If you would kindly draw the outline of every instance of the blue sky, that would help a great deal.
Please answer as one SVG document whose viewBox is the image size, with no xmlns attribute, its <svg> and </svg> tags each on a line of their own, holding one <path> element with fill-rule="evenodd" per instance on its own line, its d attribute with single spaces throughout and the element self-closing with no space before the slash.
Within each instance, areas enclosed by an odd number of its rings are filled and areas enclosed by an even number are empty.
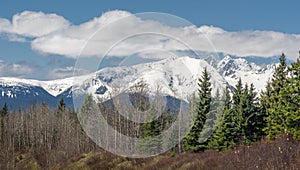
<svg viewBox="0 0 300 170">
<path fill-rule="evenodd" d="M 278 37 L 284 34 L 290 44 L 294 44 L 295 51 L 291 50 L 290 55 L 298 55 L 294 52 L 299 50 L 298 37 L 300 33 L 299 10 L 300 3 L 296 1 L 276 1 L 272 2 L 268 1 L 195 1 L 190 0 L 182 1 L 161 1 L 155 0 L 142 2 L 137 0 L 127 1 L 101 1 L 95 0 L 87 1 L 37 0 L 24 1 L 16 0 L 10 0 L 8 1 L 0 0 L 0 18 L 11 21 L 14 16 L 25 11 L 41 12 L 45 14 L 55 14 L 63 18 L 72 25 L 79 25 L 90 21 L 96 17 L 100 17 L 102 14 L 112 10 L 123 10 L 131 13 L 150 12 L 160 12 L 172 14 L 178 16 L 187 20 L 199 27 L 206 25 L 221 29 L 231 34 L 221 38 L 222 42 L 230 37 L 235 37 L 240 36 L 247 40 L 247 36 L 256 37 L 262 36 L 263 38 L 255 41 L 269 40 L 270 37 Z M 74 57 L 70 57 L 67 53 L 48 52 L 44 55 L 45 49 L 33 50 L 31 41 L 38 37 L 25 35 L 19 32 L 2 31 L 0 27 L 0 76 L 8 76 L 29 78 L 42 79 L 51 79 L 69 76 L 67 73 L 75 63 Z M 266 57 L 290 50 L 287 48 L 283 48 L 274 54 L 267 52 L 267 49 L 261 49 L 261 55 Z M 227 47 L 220 47 L 220 49 L 226 49 L 221 52 L 234 53 L 242 55 L 247 53 L 243 51 L 226 50 Z M 273 44 L 269 44 L 265 46 L 282 47 L 282 42 L 278 44 L 278 38 L 275 38 Z M 25 38 L 26 42 L 15 41 L 10 40 L 12 36 L 16 38 Z M 264 38 L 264 32 L 256 33 L 257 30 L 262 31 L 268 31 L 269 36 Z M 45 29 L 42 26 L 35 29 Z M 13 67 L 15 70 L 8 71 Z M 60 73 L 61 76 L 54 77 Z M 273 32 L 279 33 L 274 35 Z"/>
<path fill-rule="evenodd" d="M 0 1 L 0 17 L 11 18 L 14 14 L 19 13 L 25 10 L 40 11 L 47 13 L 55 13 L 63 16 L 75 24 L 79 24 L 100 15 L 105 11 L 117 9 L 129 11 L 133 13 L 146 12 L 160 12 L 169 13 L 184 18 L 197 25 L 212 25 L 220 27 L 228 31 L 249 30 L 270 30 L 289 33 L 300 33 L 299 12 L 300 1 L 272 1 L 274 2 L 255 0 L 249 1 L 241 0 L 215 1 L 217 0 L 203 1 L 188 0 L 182 1 L 177 0 L 167 1 L 154 0 L 148 1 L 131 0 L 130 3 L 128 1 L 106 0 L 101 1 L 95 0 L 91 0 L 87 2 L 79 1 L 43 0 L 45 1 L 35 0 L 26 1 L 22 0 L 17 0 L 4 1 Z"/>
</svg>

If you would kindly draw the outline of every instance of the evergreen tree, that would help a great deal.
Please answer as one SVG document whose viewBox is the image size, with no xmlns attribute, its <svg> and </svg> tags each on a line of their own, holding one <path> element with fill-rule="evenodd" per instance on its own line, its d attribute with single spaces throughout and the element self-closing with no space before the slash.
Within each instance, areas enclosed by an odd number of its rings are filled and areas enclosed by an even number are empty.
<svg viewBox="0 0 300 170">
<path fill-rule="evenodd" d="M 173 122 L 174 116 L 169 107 L 168 107 L 166 111 L 162 112 L 162 115 L 160 117 L 160 121 L 159 119 L 160 123 L 161 127 L 160 126 L 160 131 L 163 131 L 167 129 L 171 126 Z"/>
<path fill-rule="evenodd" d="M 150 113 L 152 117 L 150 121 L 146 123 L 143 124 L 140 136 L 141 140 L 137 147 L 140 153 L 143 154 L 154 154 L 159 153 L 162 148 L 162 139 L 160 135 L 161 131 L 161 120 L 157 119 L 154 118 L 156 118 L 155 116 L 157 111 L 154 107 L 153 104 L 150 109 Z"/>
<path fill-rule="evenodd" d="M 171 132 L 169 137 L 168 135 L 167 148 L 172 148 L 172 151 L 176 151 L 176 147 L 179 151 L 178 144 L 179 141 L 180 143 L 179 136 L 180 130 L 178 124 L 176 123 L 172 125 L 170 125 L 172 126 L 168 128 L 171 128 Z M 172 121 L 173 123 L 173 119 L 181 119 L 178 117 L 182 115 L 179 114 L 177 114 L 172 116 Z"/>
<path fill-rule="evenodd" d="M 238 143 L 243 139 L 242 125 L 244 108 L 243 107 L 242 103 L 243 93 L 244 90 L 242 86 L 242 82 L 240 78 L 234 90 L 233 97 L 233 102 L 231 111 L 230 116 L 231 122 L 232 120 L 232 125 L 231 129 L 233 137 L 233 142 L 237 144 Z"/>
<path fill-rule="evenodd" d="M 263 123 L 263 119 L 262 115 L 259 114 L 259 105 L 258 101 L 257 94 L 255 91 L 255 88 L 253 84 L 251 84 L 249 90 L 247 85 L 245 86 L 245 90 L 244 90 L 242 103 L 243 109 L 242 129 L 244 137 L 244 142 L 249 144 L 250 143 L 256 141 L 261 138 L 262 133 L 260 127 Z"/>
<path fill-rule="evenodd" d="M 190 150 L 195 152 L 199 151 L 203 151 L 207 146 L 206 145 L 208 144 L 203 143 L 200 141 L 201 133 L 203 129 L 204 125 L 209 113 L 211 104 L 212 97 L 211 96 L 211 87 L 210 78 L 208 74 L 207 69 L 205 68 L 202 74 L 202 76 L 199 80 L 198 87 L 199 85 L 198 93 L 199 97 L 197 105 L 195 119 L 194 123 L 190 129 L 189 133 L 187 135 L 183 140 L 183 146 L 185 150 Z"/>
<path fill-rule="evenodd" d="M 209 144 L 209 147 L 213 149 L 217 149 L 220 151 L 224 151 L 234 146 L 233 140 L 234 136 L 232 134 L 235 130 L 235 128 L 233 122 L 233 115 L 231 111 L 231 104 L 232 106 L 230 92 L 227 86 L 223 93 L 222 99 L 223 103 L 223 113 L 217 128 L 213 135 L 212 134 L 212 138 Z"/>
<path fill-rule="evenodd" d="M 57 115 L 61 115 L 61 114 L 65 109 L 65 103 L 63 98 L 61 98 L 58 105 L 57 111 Z"/>
<path fill-rule="evenodd" d="M 90 115 L 94 114 L 96 109 L 94 108 L 95 106 L 94 107 L 95 102 L 94 102 L 92 94 L 87 94 L 85 97 L 84 101 L 80 109 L 80 111 L 78 115 L 78 120 L 80 120 L 80 123 L 84 125 L 86 124 L 88 120 Z"/>
<path fill-rule="evenodd" d="M 267 85 L 265 91 L 261 91 L 260 100 L 259 112 L 263 119 L 263 123 L 261 126 L 263 135 L 265 135 L 265 130 L 267 127 L 267 109 L 271 108 L 270 107 L 270 102 L 271 102 L 270 100 L 272 93 L 271 83 L 269 82 L 267 82 Z"/>
<path fill-rule="evenodd" d="M 234 90 L 233 100 L 233 104 L 234 106 L 238 106 L 240 104 L 243 92 L 243 87 L 241 77 L 238 81 Z"/>
<path fill-rule="evenodd" d="M 200 142 L 202 142 L 210 148 L 211 147 L 210 144 L 214 139 L 214 135 L 220 120 L 223 113 L 224 105 L 220 95 L 219 89 L 218 88 L 214 97 L 212 97 L 211 105 L 209 113 L 207 114 L 207 118 L 204 125 L 200 139 Z"/>
<path fill-rule="evenodd" d="M 0 138 L 1 136 L 0 142 L 3 143 L 4 141 L 5 133 L 5 129 L 3 128 L 5 128 L 4 124 L 5 122 L 4 120 L 5 118 L 8 114 L 8 108 L 7 103 L 5 103 L 0 113 L 1 113 L 0 116 L 0 129 L 1 127 L 0 132 L 1 133 L 0 136 L 1 134 Z"/>
<path fill-rule="evenodd" d="M 284 87 L 286 80 L 287 71 L 286 58 L 284 54 L 282 54 L 279 60 L 280 60 L 280 64 L 275 68 L 275 72 L 273 76 L 271 84 L 275 95 L 278 95 L 281 89 Z M 275 98 L 275 103 L 278 99 L 279 98 Z"/>
<path fill-rule="evenodd" d="M 251 130 L 249 134 L 250 127 L 248 126 L 252 126 L 247 123 L 249 123 L 248 119 L 252 116 L 253 116 L 253 114 L 251 110 L 253 109 L 252 102 L 252 100 L 249 94 L 249 89 L 248 84 L 246 84 L 243 91 L 240 103 L 241 109 L 241 113 L 242 117 L 241 122 L 241 133 L 242 141 L 239 142 L 247 143 L 251 142 L 249 140 L 250 136 L 247 135 L 251 134 Z"/>
<path fill-rule="evenodd" d="M 287 95 L 287 93 L 283 93 L 283 89 L 287 84 L 287 70 L 286 59 L 284 54 L 282 54 L 280 58 L 280 63 L 275 69 L 275 71 L 273 75 L 272 80 L 270 83 L 270 87 L 267 87 L 268 92 L 267 96 L 261 97 L 264 98 L 269 97 L 269 99 L 267 99 L 267 103 L 264 103 L 266 108 L 266 116 L 267 126 L 263 129 L 266 134 L 268 138 L 273 138 L 277 135 L 286 131 L 287 130 L 284 113 L 283 113 L 285 109 L 285 102 Z"/>
<path fill-rule="evenodd" d="M 287 132 L 291 133 L 295 139 L 300 139 L 300 51 L 299 53 L 299 57 L 296 62 L 292 64 L 288 71 L 290 76 L 287 81 L 289 83 L 283 89 L 281 95 L 285 97 L 283 103 L 286 107 L 282 109 L 283 113 L 285 113 L 286 123 Z"/>
<path fill-rule="evenodd" d="M 8 113 L 8 107 L 6 101 L 5 104 L 4 104 L 2 109 L 1 112 L 1 117 L 3 117 L 7 115 Z"/>
</svg>

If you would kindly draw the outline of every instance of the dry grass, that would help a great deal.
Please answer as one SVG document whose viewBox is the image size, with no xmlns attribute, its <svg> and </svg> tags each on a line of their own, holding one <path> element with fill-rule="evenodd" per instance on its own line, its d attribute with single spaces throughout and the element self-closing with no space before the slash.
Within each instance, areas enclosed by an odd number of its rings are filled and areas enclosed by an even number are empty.
<svg viewBox="0 0 300 170">
<path fill-rule="evenodd" d="M 174 170 L 175 169 L 220 169 L 224 170 L 229 169 L 300 169 L 300 143 L 287 136 L 279 137 L 274 141 L 263 140 L 250 146 L 241 146 L 224 153 L 220 153 L 216 151 L 210 150 L 200 153 L 188 153 L 178 154 L 172 157 L 167 153 L 152 158 L 140 159 L 132 159 L 120 157 L 108 153 L 102 152 L 94 153 L 93 156 L 86 160 L 86 169 L 143 169 L 147 170 L 166 169 Z M 73 162 L 69 162 L 60 165 L 59 169 L 69 169 L 70 164 L 75 169 L 77 169 L 73 166 L 77 164 Z"/>
<path fill-rule="evenodd" d="M 177 154 L 171 157 L 169 152 L 161 155 L 149 158 L 135 159 L 120 157 L 104 151 L 84 153 L 73 157 L 67 160 L 61 160 L 61 162 L 50 167 L 49 168 L 43 167 L 43 153 L 38 154 L 34 152 L 22 154 L 21 153 L 17 154 L 14 166 L 10 164 L 6 164 L 0 160 L 0 169 L 79 169 L 96 169 L 137 170 L 143 169 L 148 170 L 166 169 L 167 170 L 180 169 L 189 170 L 198 169 L 209 170 L 220 169 L 224 170 L 239 169 L 300 169 L 300 142 L 295 140 L 288 136 L 282 136 L 273 141 L 267 141 L 265 139 L 250 146 L 240 146 L 232 150 L 222 153 L 213 150 L 209 150 L 199 153 L 187 153 Z"/>
</svg>

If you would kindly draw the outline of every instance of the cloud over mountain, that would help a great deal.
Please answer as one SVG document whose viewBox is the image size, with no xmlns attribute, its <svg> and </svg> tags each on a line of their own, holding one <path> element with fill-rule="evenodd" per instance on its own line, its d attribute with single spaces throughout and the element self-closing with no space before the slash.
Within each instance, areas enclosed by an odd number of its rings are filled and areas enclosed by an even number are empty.
<svg viewBox="0 0 300 170">
<path fill-rule="evenodd" d="M 63 78 L 72 77 L 74 74 L 74 67 L 70 67 L 69 65 L 69 67 L 57 68 L 50 71 L 47 76 L 48 76 L 49 79 L 59 79 Z M 83 75 L 89 73 L 89 71 L 88 70 L 80 69 L 76 69 L 76 75 Z"/>
<path fill-rule="evenodd" d="M 6 76 L 13 77 L 22 77 L 26 75 L 31 74 L 34 70 L 34 68 L 28 65 L 24 64 L 8 63 L 4 61 L 0 60 L 0 77 L 8 77 Z"/>
<path fill-rule="evenodd" d="M 212 26 L 197 26 L 175 27 L 171 26 L 151 20 L 144 20 L 128 12 L 116 10 L 105 13 L 100 16 L 81 24 L 77 25 L 73 24 L 62 16 L 55 14 L 47 14 L 40 12 L 25 11 L 19 14 L 14 15 L 12 21 L 4 18 L 0 18 L 0 33 L 14 35 L 9 37 L 27 37 L 32 39 L 31 44 L 32 49 L 40 53 L 47 54 L 55 54 L 62 55 L 66 57 L 76 58 L 80 53 L 83 56 L 102 56 L 106 54 L 114 56 L 126 56 L 138 53 L 142 54 L 149 53 L 149 50 L 160 51 L 164 51 L 189 50 L 188 46 L 197 51 L 220 52 L 241 56 L 257 56 L 268 57 L 281 54 L 284 51 L 289 59 L 295 60 L 298 54 L 300 43 L 300 34 L 289 34 L 271 31 L 249 30 L 244 30 L 233 32 L 228 31 Z M 19 38 L 14 40 L 23 40 Z"/>
</svg>

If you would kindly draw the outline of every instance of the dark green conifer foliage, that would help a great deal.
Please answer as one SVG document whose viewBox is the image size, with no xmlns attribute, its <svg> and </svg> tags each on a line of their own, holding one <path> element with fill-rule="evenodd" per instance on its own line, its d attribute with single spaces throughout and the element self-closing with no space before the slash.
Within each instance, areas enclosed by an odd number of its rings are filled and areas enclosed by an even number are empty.
<svg viewBox="0 0 300 170">
<path fill-rule="evenodd" d="M 150 109 L 150 113 L 152 117 L 151 120 L 144 124 L 143 124 L 140 137 L 141 140 L 137 147 L 140 153 L 143 154 L 154 154 L 159 153 L 162 148 L 162 137 L 160 136 L 161 130 L 161 120 L 157 119 L 157 117 L 155 117 L 157 111 L 153 105 L 152 105 Z"/>
<path fill-rule="evenodd" d="M 8 107 L 6 102 L 3 106 L 3 107 L 1 111 L 1 117 L 3 117 L 7 115 L 8 113 Z"/>
<path fill-rule="evenodd" d="M 78 121 L 79 119 L 81 124 L 86 124 L 89 118 L 92 114 L 95 114 L 95 111 L 98 109 L 95 109 L 95 102 L 94 102 L 92 94 L 87 94 L 85 97 L 84 101 L 80 109 L 80 111 L 78 115 Z"/>
<path fill-rule="evenodd" d="M 292 64 L 288 71 L 289 71 L 290 75 L 287 80 L 288 84 L 283 89 L 281 95 L 284 96 L 284 103 L 282 103 L 286 106 L 282 109 L 282 111 L 285 115 L 287 132 L 291 133 L 295 139 L 300 139 L 300 53 L 299 51 L 299 56 L 296 62 Z"/>
<path fill-rule="evenodd" d="M 65 109 L 65 103 L 63 98 L 61 98 L 58 105 L 57 111 L 57 115 L 61 115 L 61 114 Z"/>
<path fill-rule="evenodd" d="M 268 116 L 267 111 L 268 108 L 269 110 L 270 106 L 270 101 L 272 100 L 270 100 L 272 93 L 271 83 L 269 82 L 268 81 L 266 87 L 265 91 L 261 91 L 260 100 L 259 112 L 261 116 L 261 117 L 263 120 L 261 126 L 260 126 L 262 130 L 262 134 L 265 135 L 266 135 L 265 131 L 267 128 L 267 114 Z"/>
<path fill-rule="evenodd" d="M 233 137 L 233 141 L 235 144 L 240 143 L 243 139 L 242 125 L 243 117 L 243 109 L 244 109 L 242 104 L 243 96 L 243 92 L 244 90 L 242 86 L 242 82 L 240 78 L 235 88 L 233 95 L 233 102 L 231 112 L 231 124 L 232 122 L 231 129 Z"/>
<path fill-rule="evenodd" d="M 286 132 L 287 128 L 285 117 L 284 109 L 286 104 L 285 103 L 288 94 L 284 92 L 283 93 L 283 88 L 288 85 L 287 84 L 287 70 L 286 59 L 284 54 L 282 54 L 280 58 L 280 64 L 275 68 L 275 72 L 269 87 L 267 85 L 267 90 L 265 95 L 268 95 L 261 98 L 267 103 L 264 103 L 264 105 L 266 113 L 266 119 L 267 125 L 264 129 L 264 133 L 266 134 L 268 138 L 273 138 L 282 133 Z"/>
<path fill-rule="evenodd" d="M 230 92 L 228 88 L 228 86 L 224 91 L 222 97 L 221 96 L 223 103 L 223 112 L 222 117 L 221 117 L 216 130 L 212 136 L 212 138 L 209 144 L 209 147 L 213 149 L 217 149 L 220 151 L 224 151 L 228 149 L 233 147 L 234 145 L 233 138 L 235 137 L 231 134 L 234 132 L 235 128 L 233 122 L 233 116 L 231 109 L 231 104 L 232 106 Z"/>
<path fill-rule="evenodd" d="M 201 133 L 203 129 L 206 120 L 210 111 L 211 101 L 212 100 L 211 93 L 211 87 L 210 78 L 208 74 L 207 69 L 205 68 L 199 81 L 198 86 L 199 87 L 198 92 L 198 102 L 196 106 L 196 112 L 194 124 L 192 126 L 188 134 L 183 140 L 183 146 L 185 150 L 190 150 L 195 152 L 202 151 L 207 147 L 207 146 L 206 142 L 200 141 Z"/>
<path fill-rule="evenodd" d="M 249 89 L 247 85 L 246 84 L 244 92 L 242 104 L 243 106 L 243 120 L 242 129 L 244 137 L 244 143 L 249 144 L 256 141 L 260 139 L 262 135 L 262 130 L 261 132 L 260 126 L 262 126 L 263 122 L 263 118 L 261 114 L 259 112 L 259 105 L 258 101 L 257 94 L 255 91 L 255 88 L 253 84 L 251 84 Z"/>
<path fill-rule="evenodd" d="M 7 103 L 5 103 L 1 111 L 0 118 L 0 129 L 1 127 L 0 132 L 1 133 L 0 136 L 1 134 L 0 138 L 1 136 L 0 142 L 2 143 L 4 142 L 5 130 L 4 128 L 5 118 L 8 114 L 8 108 Z"/>
</svg>

